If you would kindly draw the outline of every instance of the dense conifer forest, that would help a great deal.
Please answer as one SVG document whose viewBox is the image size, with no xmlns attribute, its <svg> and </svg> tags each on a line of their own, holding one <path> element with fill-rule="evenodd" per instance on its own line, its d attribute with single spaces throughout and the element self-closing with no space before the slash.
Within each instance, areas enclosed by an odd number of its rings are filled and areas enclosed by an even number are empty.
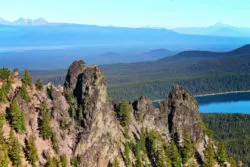
<svg viewBox="0 0 250 167">
<path fill-rule="evenodd" d="M 101 66 L 103 70 L 108 83 L 108 92 L 110 97 L 115 100 L 127 99 L 128 100 L 133 100 L 141 95 L 145 95 L 153 99 L 161 99 L 168 95 L 174 84 L 177 84 L 187 88 L 193 95 L 212 93 L 243 90 L 250 90 L 250 44 L 229 52 L 224 52 L 216 53 L 218 52 L 195 51 L 187 51 L 155 61 L 132 63 L 125 63 L 105 65 Z M 35 80 L 39 78 L 45 83 L 51 82 L 57 85 L 63 83 L 67 70 L 32 70 L 31 73 Z"/>
<path fill-rule="evenodd" d="M 228 152 L 228 154 L 234 157 L 239 161 L 242 161 L 245 165 L 243 166 L 248 167 L 250 164 L 250 115 L 238 114 L 202 114 L 203 120 L 211 130 L 212 130 L 214 139 L 224 142 Z"/>
</svg>

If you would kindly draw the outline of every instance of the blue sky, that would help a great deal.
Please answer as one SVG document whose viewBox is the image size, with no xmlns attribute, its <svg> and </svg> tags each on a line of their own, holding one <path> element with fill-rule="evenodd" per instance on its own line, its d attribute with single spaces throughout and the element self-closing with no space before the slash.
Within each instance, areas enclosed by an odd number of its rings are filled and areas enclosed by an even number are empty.
<svg viewBox="0 0 250 167">
<path fill-rule="evenodd" d="M 142 27 L 146 26 L 153 27 L 164 27 L 168 28 L 190 26 L 205 26 L 214 24 L 218 22 L 241 27 L 250 27 L 250 1 L 248 0 L 0 0 L 0 17 L 12 21 L 20 17 L 35 18 L 42 17 L 51 22 L 61 22 L 76 23 L 100 25 L 126 26 L 131 27 Z"/>
</svg>

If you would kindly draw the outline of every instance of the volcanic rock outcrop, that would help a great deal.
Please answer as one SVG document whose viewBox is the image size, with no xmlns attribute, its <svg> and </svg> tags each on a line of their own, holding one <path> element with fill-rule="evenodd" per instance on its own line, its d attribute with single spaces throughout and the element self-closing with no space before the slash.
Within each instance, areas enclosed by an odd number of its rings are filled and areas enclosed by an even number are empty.
<svg viewBox="0 0 250 167">
<path fill-rule="evenodd" d="M 191 157 L 194 166 L 201 166 L 204 159 L 204 151 L 206 148 L 209 140 L 205 133 L 205 128 L 200 117 L 197 101 L 188 91 L 180 86 L 176 85 L 173 89 L 169 96 L 159 103 L 159 107 L 155 108 L 152 101 L 147 97 L 143 96 L 128 105 L 114 104 L 109 100 L 107 93 L 107 84 L 101 69 L 95 65 L 89 67 L 82 61 L 74 61 L 69 69 L 64 86 L 55 86 L 49 84 L 38 90 L 35 85 L 27 86 L 27 92 L 30 99 L 25 101 L 20 90 L 23 84 L 20 80 L 16 79 L 12 85 L 7 96 L 9 101 L 0 104 L 0 114 L 8 114 L 9 107 L 14 99 L 16 98 L 24 115 L 26 132 L 22 133 L 16 132 L 15 134 L 25 150 L 25 141 L 27 141 L 30 135 L 34 136 L 38 154 L 37 166 L 45 166 L 49 157 L 59 157 L 63 155 L 67 158 L 67 166 L 77 164 L 81 167 L 106 167 L 110 166 L 114 163 L 122 167 L 140 165 L 143 166 L 158 166 L 155 162 L 159 156 L 153 159 L 148 146 L 152 143 L 152 149 L 156 149 L 149 135 L 151 131 L 155 131 L 160 134 L 160 141 L 164 143 L 164 147 L 172 142 L 173 140 L 179 150 L 183 149 L 183 134 L 186 130 L 194 144 L 194 152 L 200 157 Z M 44 107 L 49 112 L 51 117 L 49 123 L 53 132 L 51 138 L 45 139 L 41 136 L 40 122 L 43 118 Z M 134 146 L 145 137 L 147 149 L 143 153 L 137 152 Z M 6 140 L 11 128 L 10 124 L 6 120 L 2 127 Z M 129 125 L 124 126 L 119 122 L 130 117 Z M 22 165 L 31 166 L 27 159 L 23 156 Z M 156 150 L 154 157 L 161 150 Z M 139 155 L 143 157 L 138 159 Z M 118 108 L 118 111 L 114 110 Z"/>
</svg>

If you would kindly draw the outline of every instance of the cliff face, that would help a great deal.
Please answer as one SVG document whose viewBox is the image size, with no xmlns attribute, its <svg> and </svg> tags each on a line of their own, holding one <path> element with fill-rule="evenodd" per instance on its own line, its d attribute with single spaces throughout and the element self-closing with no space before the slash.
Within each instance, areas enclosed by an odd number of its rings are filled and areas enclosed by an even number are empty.
<svg viewBox="0 0 250 167">
<path fill-rule="evenodd" d="M 73 102 L 77 108 L 73 109 L 77 111 L 77 115 L 75 119 L 77 132 L 75 141 L 74 152 L 73 151 L 74 156 L 80 157 L 80 166 L 108 166 L 111 157 L 118 156 L 122 134 L 119 129 L 119 125 L 116 120 L 112 110 L 110 108 L 107 99 L 106 81 L 100 68 L 96 66 L 92 66 L 87 69 L 82 61 L 78 61 L 73 63 L 70 68 L 66 79 L 65 86 L 65 90 L 73 90 L 74 94 L 71 98 L 73 98 Z M 82 66 L 81 70 L 78 69 Z"/>
<path fill-rule="evenodd" d="M 179 150 L 183 150 L 185 141 L 184 131 L 189 134 L 191 143 L 194 143 L 192 150 L 197 156 L 189 156 L 190 161 L 181 163 L 186 164 L 191 163 L 195 166 L 201 166 L 204 159 L 204 151 L 206 148 L 209 140 L 205 133 L 205 128 L 202 123 L 195 98 L 186 90 L 179 86 L 175 86 L 169 96 L 159 104 L 159 108 L 154 108 L 152 101 L 144 95 L 132 103 L 123 111 L 124 106 L 120 103 L 119 111 L 114 110 L 116 107 L 111 103 L 107 96 L 107 86 L 102 72 L 100 68 L 96 66 L 87 67 L 83 61 L 75 61 L 69 68 L 64 87 L 60 86 L 56 87 L 50 84 L 45 86 L 39 90 L 33 85 L 27 86 L 27 91 L 30 99 L 25 101 L 20 90 L 23 84 L 17 77 L 13 82 L 8 94 L 8 101 L 0 104 L 0 113 L 7 113 L 13 100 L 16 98 L 24 115 L 26 131 L 22 133 L 16 132 L 15 134 L 25 150 L 25 142 L 30 135 L 34 136 L 38 154 L 37 166 L 45 166 L 49 157 L 59 157 L 64 154 L 68 160 L 67 165 L 76 160 L 79 167 L 105 167 L 109 166 L 116 161 L 121 167 L 128 166 L 134 166 L 140 162 L 141 166 L 161 166 L 156 162 L 159 149 L 153 154 L 149 153 L 151 139 L 149 135 L 151 131 L 156 131 L 160 136 L 160 140 L 165 146 L 169 145 L 173 140 Z M 51 116 L 49 123 L 52 129 L 52 136 L 46 140 L 41 135 L 41 130 L 40 123 L 44 118 L 42 105 L 49 111 Z M 145 137 L 147 142 L 142 146 L 147 148 L 140 152 L 136 151 L 135 146 Z M 5 121 L 3 128 L 5 138 L 7 139 L 11 128 L 9 122 Z M 130 118 L 129 125 L 125 126 L 121 124 L 121 120 L 127 119 Z M 31 166 L 23 155 L 22 164 Z M 126 147 L 126 143 L 135 143 L 130 147 Z M 129 110 L 127 115 L 122 112 Z M 156 149 L 153 143 L 152 150 Z"/>
</svg>

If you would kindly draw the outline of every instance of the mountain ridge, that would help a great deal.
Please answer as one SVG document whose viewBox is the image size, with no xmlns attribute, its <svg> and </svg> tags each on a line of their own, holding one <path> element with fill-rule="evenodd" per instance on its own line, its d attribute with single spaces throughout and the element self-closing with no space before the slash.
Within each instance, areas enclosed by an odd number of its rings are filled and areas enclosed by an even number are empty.
<svg viewBox="0 0 250 167">
<path fill-rule="evenodd" d="M 221 36 L 230 36 L 234 37 L 238 36 L 245 37 L 249 37 L 250 32 L 250 28 L 248 27 L 237 27 L 220 23 L 216 23 L 216 24 L 204 27 L 183 27 L 171 29 L 179 33 L 188 34 L 204 35 Z"/>
<path fill-rule="evenodd" d="M 8 21 L 2 18 L 0 18 L 0 25 L 5 25 L 20 26 L 34 26 L 49 25 L 53 24 L 55 23 L 51 23 L 47 21 L 43 18 L 39 17 L 41 18 L 32 19 L 20 17 L 20 18 L 17 19 L 13 21 Z"/>
<path fill-rule="evenodd" d="M 171 166 L 175 167 L 184 165 L 198 167 L 209 165 L 212 167 L 220 164 L 228 167 L 230 166 L 229 159 L 221 159 L 225 154 L 221 154 L 220 150 L 225 152 L 225 148 L 221 148 L 209 135 L 206 128 L 201 119 L 197 102 L 187 89 L 180 86 L 176 85 L 168 96 L 159 104 L 159 108 L 154 108 L 152 101 L 148 98 L 143 96 L 131 103 L 125 101 L 112 103 L 108 98 L 107 93 L 107 84 L 101 69 L 96 64 L 89 67 L 82 61 L 74 61 L 69 68 L 65 81 L 64 86 L 42 85 L 38 82 L 34 86 L 27 70 L 22 80 L 19 78 L 19 74 L 17 70 L 6 75 L 7 69 L 2 69 L 0 75 L 1 89 L 0 87 L 1 97 L 0 110 L 1 118 L 6 115 L 6 120 L 1 119 L 0 124 L 0 146 L 9 145 L 14 148 L 16 147 L 24 149 L 4 150 L 0 150 L 0 154 L 10 158 L 0 159 L 7 166 L 10 164 L 18 166 L 22 165 L 31 166 L 50 166 L 57 165 L 88 167 L 93 166 L 100 167 L 121 166 L 119 167 L 138 166 L 162 167 Z M 10 85 L 6 88 L 6 82 Z M 217 147 L 219 151 L 212 148 Z M 217 155 L 218 159 L 213 156 Z"/>
<path fill-rule="evenodd" d="M 184 51 L 179 53 L 173 56 L 180 56 L 186 57 L 184 56 L 193 57 L 199 57 L 208 56 L 212 57 L 229 56 L 240 56 L 238 55 L 245 56 L 250 56 L 250 44 L 247 44 L 245 45 L 230 51 L 226 52 L 218 52 L 208 51 L 194 50 Z M 167 59 L 169 57 L 166 57 L 159 60 L 159 61 Z"/>
</svg>

